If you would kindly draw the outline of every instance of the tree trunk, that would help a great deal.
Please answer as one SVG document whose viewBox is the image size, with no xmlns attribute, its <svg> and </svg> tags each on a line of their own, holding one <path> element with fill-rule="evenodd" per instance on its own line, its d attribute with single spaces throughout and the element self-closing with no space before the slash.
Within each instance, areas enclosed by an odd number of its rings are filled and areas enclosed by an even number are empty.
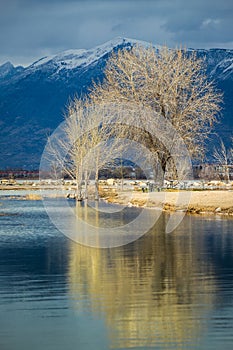
<svg viewBox="0 0 233 350">
<path fill-rule="evenodd" d="M 227 165 L 225 165 L 225 172 L 226 178 L 226 182 L 229 183 L 230 179 L 229 166 Z"/>
<path fill-rule="evenodd" d="M 98 175 L 98 171 L 97 169 L 95 176 L 95 200 L 98 201 L 99 199 L 99 186 Z"/>
<path fill-rule="evenodd" d="M 88 178 L 87 171 L 85 171 L 85 186 L 84 195 L 84 199 L 88 199 Z"/>
<path fill-rule="evenodd" d="M 80 172 L 77 172 L 76 175 L 76 192 L 75 197 L 77 201 L 82 201 L 83 197 L 82 199 L 82 177 L 80 180 Z"/>
<path fill-rule="evenodd" d="M 159 160 L 155 166 L 155 182 L 159 185 L 157 186 L 162 187 L 164 184 L 165 172 L 166 170 L 167 160 L 166 158 L 162 156 L 163 157 L 159 157 Z"/>
<path fill-rule="evenodd" d="M 79 181 L 77 181 L 76 186 L 76 199 L 77 201 L 81 201 L 83 200 L 81 188 L 81 182 Z"/>
</svg>

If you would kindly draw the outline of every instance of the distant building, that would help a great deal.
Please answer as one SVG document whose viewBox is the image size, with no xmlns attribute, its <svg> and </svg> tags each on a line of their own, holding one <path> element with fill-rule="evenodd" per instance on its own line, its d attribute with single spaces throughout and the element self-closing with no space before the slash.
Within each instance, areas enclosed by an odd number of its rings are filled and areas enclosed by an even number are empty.
<svg viewBox="0 0 233 350">
<path fill-rule="evenodd" d="M 0 170 L 0 179 L 38 179 L 39 177 L 39 170 L 31 170 L 13 169 L 5 170 Z"/>
<path fill-rule="evenodd" d="M 219 180 L 225 180 L 227 179 L 226 172 L 226 166 L 217 164 L 201 164 L 197 165 L 193 165 L 193 174 L 195 179 L 203 179 L 210 180 L 214 179 Z M 229 169 L 229 174 L 230 180 L 233 180 L 233 165 L 227 165 L 228 171 Z"/>
</svg>

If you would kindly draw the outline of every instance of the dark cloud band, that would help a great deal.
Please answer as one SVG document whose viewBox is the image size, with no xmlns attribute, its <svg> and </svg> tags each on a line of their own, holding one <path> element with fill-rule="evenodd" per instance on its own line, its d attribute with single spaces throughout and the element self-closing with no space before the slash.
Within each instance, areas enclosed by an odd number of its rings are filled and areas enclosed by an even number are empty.
<svg viewBox="0 0 233 350">
<path fill-rule="evenodd" d="M 0 64 L 9 59 L 14 63 L 28 64 L 42 56 L 73 48 L 88 48 L 93 47 L 117 36 L 130 37 L 155 43 L 161 44 L 165 43 L 170 46 L 184 45 L 188 47 L 200 48 L 219 47 L 233 48 L 232 31 L 233 33 L 233 4 L 231 0 L 224 0 L 220 2 L 216 0 L 198 0 L 194 1 L 178 0 L 87 0 L 2 0 L 0 4 L 0 45 L 1 49 Z"/>
</svg>

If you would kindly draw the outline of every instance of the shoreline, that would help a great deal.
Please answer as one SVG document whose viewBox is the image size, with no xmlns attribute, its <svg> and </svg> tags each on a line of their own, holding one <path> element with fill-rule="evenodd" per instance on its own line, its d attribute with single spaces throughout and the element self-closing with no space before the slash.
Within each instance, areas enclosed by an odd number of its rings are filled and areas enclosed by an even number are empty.
<svg viewBox="0 0 233 350">
<path fill-rule="evenodd" d="M 103 199 L 110 203 L 139 207 L 144 207 L 154 209 L 158 209 L 167 212 L 179 212 L 184 211 L 190 214 L 216 214 L 233 216 L 233 191 L 229 190 L 204 190 L 200 191 L 197 190 L 193 191 L 167 191 L 146 193 L 135 191 L 114 192 L 102 194 Z"/>
<path fill-rule="evenodd" d="M 146 192 L 130 190 L 126 190 L 120 191 L 113 187 L 103 188 L 100 185 L 100 197 L 107 202 L 132 207 L 144 207 L 154 209 L 158 209 L 167 212 L 179 212 L 184 211 L 190 214 L 216 214 L 233 216 L 233 190 L 166 190 L 159 192 Z M 13 199 L 36 200 L 43 200 L 40 190 L 51 190 L 51 192 L 57 189 L 51 186 L 40 187 L 24 186 L 4 186 L 4 191 L 3 190 L 3 185 L 0 189 L 0 199 Z M 1 192 L 5 192 L 6 191 L 11 194 L 5 196 L 1 196 Z M 22 195 L 16 193 L 22 191 Z M 24 190 L 29 193 L 23 194 Z M 69 189 L 63 188 L 65 192 Z M 53 197 L 52 192 L 49 196 Z M 60 195 L 64 196 L 64 193 Z"/>
</svg>

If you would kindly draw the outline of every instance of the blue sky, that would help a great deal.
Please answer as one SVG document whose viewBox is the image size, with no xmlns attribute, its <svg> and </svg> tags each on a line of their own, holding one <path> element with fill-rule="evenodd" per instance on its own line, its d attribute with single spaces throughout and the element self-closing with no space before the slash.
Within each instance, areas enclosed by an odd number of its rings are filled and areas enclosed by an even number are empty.
<svg viewBox="0 0 233 350">
<path fill-rule="evenodd" d="M 155 44 L 165 44 L 171 47 L 182 46 L 197 48 L 207 48 L 216 47 L 233 49 L 233 0 L 114 0 L 0 0 L 0 64 L 9 60 L 13 63 L 26 65 L 43 56 L 57 53 L 67 49 L 90 48 L 119 36 L 148 41 Z"/>
</svg>

